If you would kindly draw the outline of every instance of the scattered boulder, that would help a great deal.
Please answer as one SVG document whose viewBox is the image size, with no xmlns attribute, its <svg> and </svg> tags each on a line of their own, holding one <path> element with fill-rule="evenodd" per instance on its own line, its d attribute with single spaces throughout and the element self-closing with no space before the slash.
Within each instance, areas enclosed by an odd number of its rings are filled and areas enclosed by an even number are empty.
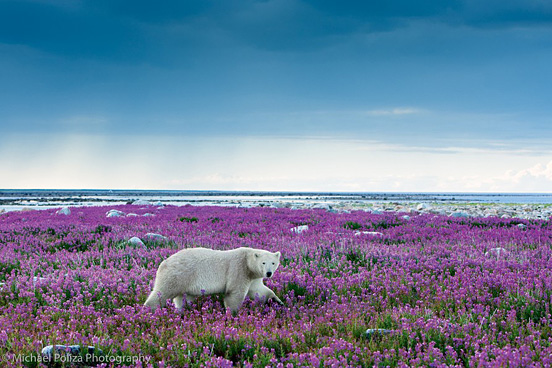
<svg viewBox="0 0 552 368">
<path fill-rule="evenodd" d="M 46 279 L 48 278 L 35 276 L 34 278 L 33 276 L 33 287 L 34 287 L 43 283 L 48 280 Z"/>
<path fill-rule="evenodd" d="M 59 210 L 55 212 L 57 213 L 55 214 L 62 215 L 70 215 L 71 213 L 70 209 L 68 207 L 64 207 Z"/>
<path fill-rule="evenodd" d="M 459 211 L 458 211 L 451 213 L 450 217 L 461 218 L 467 218 L 471 216 L 468 213 Z"/>
<path fill-rule="evenodd" d="M 147 238 L 151 240 L 158 241 L 163 241 L 167 240 L 167 237 L 159 234 L 153 233 L 148 233 L 144 236 Z"/>
<path fill-rule="evenodd" d="M 312 205 L 311 209 L 322 209 L 327 211 L 331 211 L 332 210 L 332 206 L 328 204 L 324 203 L 319 203 Z"/>
<path fill-rule="evenodd" d="M 133 237 L 128 240 L 128 244 L 129 244 L 135 247 L 139 247 L 146 248 L 145 244 L 143 242 L 140 238 L 136 237 Z"/>
<path fill-rule="evenodd" d="M 378 236 L 383 236 L 384 234 L 380 232 L 366 231 L 355 231 L 354 235 L 357 236 L 363 235 Z"/>
<path fill-rule="evenodd" d="M 151 213 L 147 213 L 142 216 L 147 217 L 152 217 L 156 215 Z"/>
<path fill-rule="evenodd" d="M 507 256 L 509 253 L 506 249 L 499 247 L 495 248 L 493 248 L 486 252 L 485 255 L 486 256 L 494 257 L 498 258 Z"/>
<path fill-rule="evenodd" d="M 412 218 L 408 215 L 404 215 L 403 214 L 402 219 L 407 220 L 407 221 L 411 219 Z"/>
<path fill-rule="evenodd" d="M 144 199 L 139 199 L 131 203 L 134 205 L 151 205 L 153 204 L 149 201 Z"/>
<path fill-rule="evenodd" d="M 421 203 L 417 205 L 417 210 L 420 211 L 427 211 L 432 207 L 425 203 Z"/>
<path fill-rule="evenodd" d="M 135 217 L 140 216 L 134 213 L 129 213 L 125 216 L 130 217 Z"/>
<path fill-rule="evenodd" d="M 125 216 L 125 213 L 121 211 L 113 209 L 106 213 L 106 217 L 120 217 Z"/>
<path fill-rule="evenodd" d="M 365 333 L 366 338 L 370 339 L 375 336 L 378 335 L 380 335 L 389 334 L 393 332 L 393 330 L 383 329 L 367 329 Z"/>
<path fill-rule="evenodd" d="M 291 232 L 293 232 L 299 234 L 303 232 L 308 230 L 309 228 L 309 226 L 307 225 L 299 225 L 301 226 L 297 226 L 291 229 L 290 228 Z"/>
<path fill-rule="evenodd" d="M 517 227 L 523 230 L 525 230 L 527 227 L 528 226 L 522 223 L 521 223 L 517 225 Z"/>
<path fill-rule="evenodd" d="M 42 349 L 41 353 L 43 358 L 46 362 L 66 361 L 68 360 L 67 356 L 82 356 L 81 349 L 81 345 L 48 345 Z M 93 346 L 87 346 L 85 356 L 88 359 L 92 359 L 93 356 L 100 356 L 104 355 L 102 350 Z"/>
</svg>

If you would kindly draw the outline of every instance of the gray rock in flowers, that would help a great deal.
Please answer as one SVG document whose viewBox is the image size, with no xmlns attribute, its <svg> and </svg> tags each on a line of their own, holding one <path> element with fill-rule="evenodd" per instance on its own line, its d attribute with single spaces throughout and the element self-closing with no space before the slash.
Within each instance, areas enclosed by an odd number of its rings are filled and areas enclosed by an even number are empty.
<svg viewBox="0 0 552 368">
<path fill-rule="evenodd" d="M 428 204 L 424 203 L 421 203 L 417 205 L 417 210 L 420 211 L 426 211 L 430 209 L 431 208 Z"/>
<path fill-rule="evenodd" d="M 494 257 L 499 258 L 507 256 L 509 252 L 506 249 L 499 247 L 495 248 L 493 248 L 486 252 L 485 255 L 486 256 Z"/>
<path fill-rule="evenodd" d="M 140 238 L 136 237 L 133 237 L 128 240 L 128 242 L 129 244 L 135 247 L 141 247 L 146 248 L 145 244 L 143 242 Z"/>
<path fill-rule="evenodd" d="M 332 210 L 332 206 L 330 204 L 324 203 L 318 203 L 311 206 L 312 209 L 322 209 L 327 211 L 331 211 Z"/>
<path fill-rule="evenodd" d="M 522 229 L 526 229 L 527 227 L 528 226 L 522 223 L 518 224 L 518 226 L 517 224 L 518 228 Z"/>
<path fill-rule="evenodd" d="M 125 216 L 125 213 L 121 211 L 113 209 L 106 213 L 106 217 L 120 217 Z"/>
<path fill-rule="evenodd" d="M 142 199 L 139 199 L 131 203 L 134 205 L 152 205 L 152 203 L 150 201 Z"/>
<path fill-rule="evenodd" d="M 357 236 L 363 235 L 378 236 L 383 236 L 384 234 L 380 232 L 366 231 L 355 231 L 354 235 Z"/>
<path fill-rule="evenodd" d="M 367 329 L 365 333 L 366 338 L 370 339 L 371 338 L 377 335 L 380 335 L 389 334 L 393 332 L 392 330 L 384 329 Z"/>
<path fill-rule="evenodd" d="M 153 233 L 148 233 L 144 236 L 147 238 L 151 240 L 158 241 L 163 241 L 167 240 L 167 237 L 159 234 Z"/>
<path fill-rule="evenodd" d="M 47 278 L 43 277 L 34 276 L 33 279 L 33 286 L 36 286 L 41 284 L 47 281 Z"/>
<path fill-rule="evenodd" d="M 456 212 L 452 212 L 450 216 L 452 217 L 459 218 L 467 218 L 471 216 L 469 214 L 465 212 L 458 211 Z"/>
<path fill-rule="evenodd" d="M 299 234 L 303 232 L 308 230 L 309 229 L 308 225 L 301 225 L 290 229 L 290 231 L 295 233 Z"/>
<path fill-rule="evenodd" d="M 55 214 L 62 215 L 70 215 L 71 213 L 70 209 L 68 207 L 64 207 L 59 210 L 55 212 L 57 213 Z"/>
<path fill-rule="evenodd" d="M 74 356 L 78 356 L 82 354 L 80 345 L 48 345 L 42 349 L 41 353 L 45 359 L 56 361 L 57 359 L 61 359 L 61 356 L 71 355 Z M 102 350 L 93 346 L 86 346 L 87 351 L 83 353 L 88 355 L 86 356 L 94 355 L 99 356 L 104 354 Z"/>
</svg>

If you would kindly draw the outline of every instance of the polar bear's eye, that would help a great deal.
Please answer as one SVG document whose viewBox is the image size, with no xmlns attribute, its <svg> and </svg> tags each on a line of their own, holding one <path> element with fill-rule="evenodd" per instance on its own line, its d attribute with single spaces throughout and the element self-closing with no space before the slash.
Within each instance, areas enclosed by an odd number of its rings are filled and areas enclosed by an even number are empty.
<svg viewBox="0 0 552 368">
<path fill-rule="evenodd" d="M 264 265 L 266 265 L 266 262 L 261 263 Z"/>
<path fill-rule="evenodd" d="M 272 265 L 275 265 L 274 261 L 273 263 L 272 261 Z"/>
</svg>

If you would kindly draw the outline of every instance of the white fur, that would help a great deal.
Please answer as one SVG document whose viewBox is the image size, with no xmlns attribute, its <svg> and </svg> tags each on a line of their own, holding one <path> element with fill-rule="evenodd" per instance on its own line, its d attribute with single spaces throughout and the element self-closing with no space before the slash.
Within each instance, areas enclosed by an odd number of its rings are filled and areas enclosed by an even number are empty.
<svg viewBox="0 0 552 368">
<path fill-rule="evenodd" d="M 201 248 L 192 248 L 179 251 L 162 262 L 158 268 L 153 289 L 145 303 L 154 310 L 160 306 L 164 306 L 167 299 L 173 299 L 176 307 L 182 309 L 185 294 L 186 302 L 191 302 L 199 296 L 220 293 L 224 293 L 224 304 L 234 312 L 239 309 L 246 295 L 254 299 L 257 295 L 264 300 L 272 299 L 281 304 L 281 300 L 267 287 L 263 283 L 263 277 L 271 277 L 279 266 L 280 252 L 273 253 L 263 250 L 248 248 L 240 248 L 224 251 Z"/>
</svg>

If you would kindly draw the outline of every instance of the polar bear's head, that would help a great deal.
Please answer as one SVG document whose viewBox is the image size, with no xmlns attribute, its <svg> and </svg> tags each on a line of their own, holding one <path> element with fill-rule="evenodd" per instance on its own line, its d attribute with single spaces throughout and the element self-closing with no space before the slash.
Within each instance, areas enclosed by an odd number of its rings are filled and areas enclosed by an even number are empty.
<svg viewBox="0 0 552 368">
<path fill-rule="evenodd" d="M 261 250 L 255 250 L 249 255 L 247 260 L 248 266 L 252 273 L 257 277 L 261 278 L 270 277 L 274 274 L 280 263 L 281 252 L 272 253 L 267 251 Z"/>
</svg>

